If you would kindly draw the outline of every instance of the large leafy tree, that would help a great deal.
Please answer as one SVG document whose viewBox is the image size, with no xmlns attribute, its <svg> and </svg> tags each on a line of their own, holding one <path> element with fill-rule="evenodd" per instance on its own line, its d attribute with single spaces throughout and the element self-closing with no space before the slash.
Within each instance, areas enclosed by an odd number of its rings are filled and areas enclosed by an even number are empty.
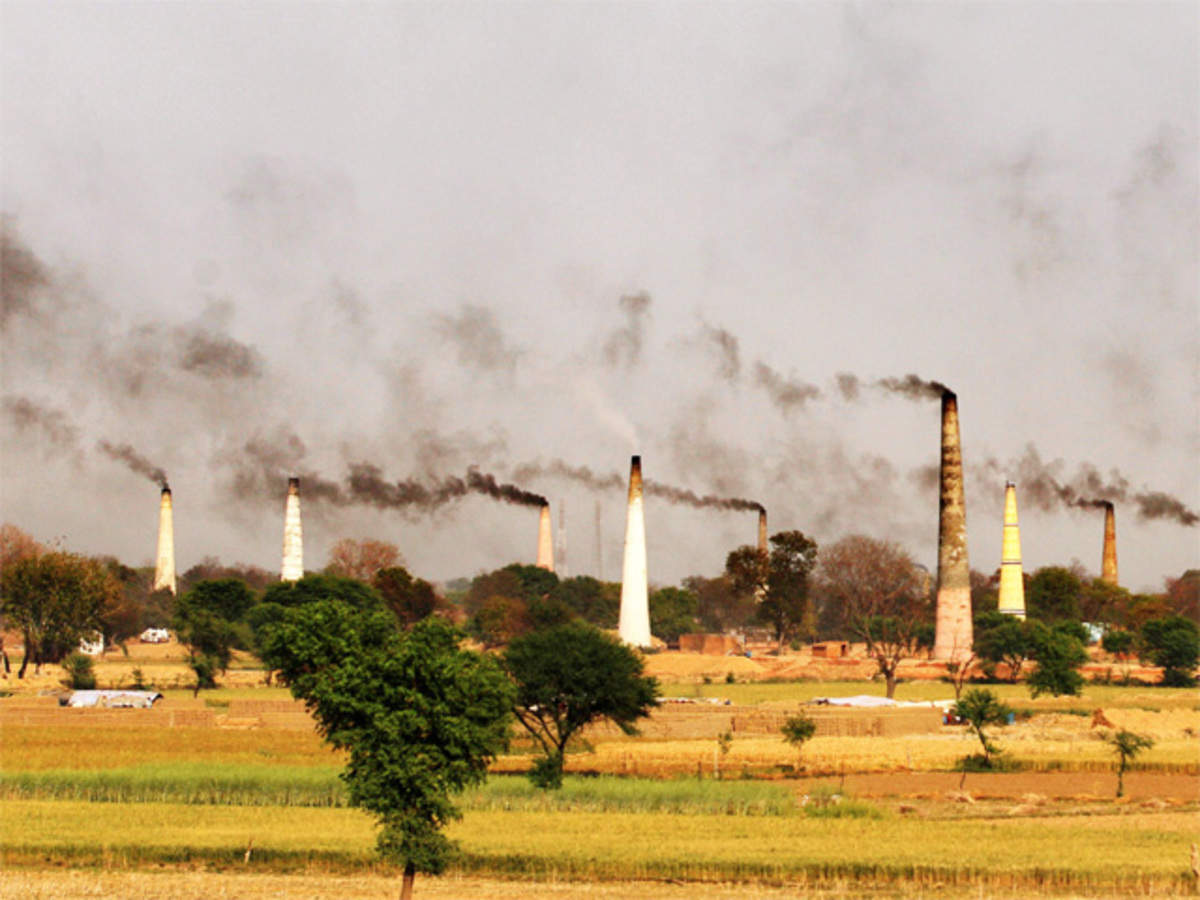
<svg viewBox="0 0 1200 900">
<path fill-rule="evenodd" d="M 817 561 L 817 544 L 801 532 L 792 530 L 771 535 L 769 553 L 748 545 L 732 551 L 727 557 L 725 573 L 737 594 L 757 601 L 756 618 L 774 628 L 777 639 L 781 645 L 804 624 L 809 608 L 809 577 Z"/>
<path fill-rule="evenodd" d="M 1024 665 L 1033 653 L 1033 633 L 1036 627 L 1045 627 L 1031 620 L 1025 620 L 995 611 L 989 611 L 975 617 L 973 650 L 979 659 L 992 664 L 1003 663 L 1007 666 L 1011 683 L 1019 680 Z"/>
<path fill-rule="evenodd" d="M 1162 683 L 1167 686 L 1190 687 L 1196 684 L 1195 670 L 1200 659 L 1200 631 L 1194 622 L 1182 616 L 1170 616 L 1146 622 L 1141 631 L 1141 654 L 1143 658 L 1163 668 Z"/>
<path fill-rule="evenodd" d="M 279 672 L 296 697 L 305 700 L 327 742 L 350 755 L 343 777 L 352 803 L 375 815 L 380 826 L 376 844 L 382 856 L 403 866 L 402 900 L 411 897 L 416 872 L 437 873 L 443 870 L 455 848 L 442 829 L 460 814 L 451 796 L 485 779 L 487 765 L 507 743 L 514 688 L 493 659 L 461 648 L 461 632 L 437 617 L 425 618 L 403 632 L 391 613 L 383 609 L 357 609 L 330 597 L 287 610 L 281 620 L 264 626 L 261 643 L 264 660 Z"/>
<path fill-rule="evenodd" d="M 676 642 L 682 634 L 696 631 L 697 597 L 693 592 L 675 587 L 666 587 L 654 591 L 648 598 L 651 627 L 651 633 L 665 642 Z"/>
<path fill-rule="evenodd" d="M 933 632 L 930 604 L 924 588 L 924 578 L 907 552 L 896 544 L 854 534 L 823 550 L 818 575 L 824 597 L 838 610 L 844 631 L 866 644 L 868 655 L 875 659 L 885 680 L 887 697 L 894 697 L 897 670 L 901 660 L 912 656 L 932 644 Z"/>
<path fill-rule="evenodd" d="M 21 631 L 25 641 L 25 655 L 17 677 L 23 677 L 31 658 L 38 667 L 45 663 L 58 661 L 78 646 L 81 638 L 100 629 L 102 610 L 119 602 L 121 587 L 107 567 L 97 561 L 67 552 L 52 552 L 23 557 L 0 571 L 0 608 L 9 626 Z"/>
<path fill-rule="evenodd" d="M 1053 695 L 1079 695 L 1083 685 L 1083 678 L 1078 669 L 1088 661 L 1085 643 L 1087 633 L 1078 622 L 1064 621 L 1050 627 L 1035 621 L 1030 637 L 1031 653 L 1038 666 L 1027 678 L 1027 683 L 1034 698 L 1046 692 Z"/>
<path fill-rule="evenodd" d="M 1030 578 L 1026 594 L 1027 615 L 1050 624 L 1062 621 L 1078 621 L 1080 617 L 1080 603 L 1083 587 L 1081 578 L 1072 570 L 1062 567 L 1053 566 L 1040 568 Z"/>
<path fill-rule="evenodd" d="M 532 632 L 511 642 L 504 655 L 504 664 L 517 686 L 515 713 L 518 719 L 543 748 L 545 755 L 532 770 L 531 779 L 541 787 L 556 788 L 561 786 L 565 749 L 571 738 L 592 721 L 608 719 L 629 735 L 637 732 L 633 722 L 649 713 L 657 694 L 657 680 L 644 676 L 642 659 L 634 650 L 586 623 L 574 622 L 545 630 Z"/>
<path fill-rule="evenodd" d="M 614 628 L 618 625 L 620 584 L 604 582 L 589 576 L 577 576 L 561 580 L 554 591 L 554 596 L 572 610 L 574 614 L 596 626 L 603 628 Z"/>
<path fill-rule="evenodd" d="M 368 582 L 372 580 L 379 571 L 404 564 L 399 549 L 393 544 L 372 539 L 359 539 L 343 538 L 334 544 L 330 551 L 328 563 L 325 569 L 326 574 Z"/>
</svg>

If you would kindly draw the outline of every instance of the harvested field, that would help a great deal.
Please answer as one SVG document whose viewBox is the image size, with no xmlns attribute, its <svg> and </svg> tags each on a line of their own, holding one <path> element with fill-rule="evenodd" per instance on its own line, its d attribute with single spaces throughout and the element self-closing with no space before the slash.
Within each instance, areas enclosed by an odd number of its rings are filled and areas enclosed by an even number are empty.
<svg viewBox="0 0 1200 900">
<path fill-rule="evenodd" d="M 968 773 L 962 788 L 977 799 L 986 798 L 1020 800 L 1033 793 L 1048 800 L 1091 797 L 1111 803 L 1115 793 L 1116 777 L 1114 773 L 1091 772 L 1068 773 L 1054 772 L 985 773 Z M 959 791 L 961 773 L 915 773 L 898 772 L 869 774 L 847 774 L 844 779 L 804 778 L 786 782 L 803 794 L 816 784 L 843 786 L 850 795 L 863 798 L 942 798 Z M 1182 803 L 1200 803 L 1200 780 L 1191 775 L 1136 772 L 1126 772 L 1125 781 L 1126 804 L 1155 798 Z"/>
<path fill-rule="evenodd" d="M 366 871 L 351 875 L 325 873 L 284 875 L 165 868 L 151 872 L 99 870 L 0 870 L 0 898 L 7 900 L 86 900 L 114 897 L 136 897 L 142 900 L 210 900 L 215 897 L 233 897 L 242 900 L 395 900 L 398 882 L 395 874 Z M 772 885 L 745 883 L 686 883 L 654 881 L 577 882 L 573 880 L 545 879 L 533 886 L 526 880 L 500 880 L 450 874 L 442 877 L 418 876 L 416 890 L 418 897 L 451 900 L 525 900 L 532 895 L 550 900 L 624 900 L 631 897 L 654 900 L 794 900 L 800 891 L 811 900 L 843 900 L 865 896 L 879 900 L 918 896 L 912 891 L 892 885 L 877 887 L 854 881 L 810 882 Z M 1023 900 L 1029 895 L 1026 888 L 983 888 L 976 886 L 928 886 L 922 886 L 918 895 L 933 900 Z M 1102 895 L 1113 900 L 1148 896 L 1141 890 L 1129 893 L 1106 891 Z M 1071 892 L 1055 894 L 1060 900 L 1076 900 L 1100 895 Z"/>
</svg>

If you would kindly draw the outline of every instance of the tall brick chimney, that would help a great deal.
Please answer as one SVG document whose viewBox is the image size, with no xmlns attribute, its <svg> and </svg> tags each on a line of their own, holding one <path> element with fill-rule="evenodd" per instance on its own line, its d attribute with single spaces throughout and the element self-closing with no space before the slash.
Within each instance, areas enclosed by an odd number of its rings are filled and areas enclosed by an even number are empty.
<svg viewBox="0 0 1200 900">
<path fill-rule="evenodd" d="M 160 501 L 160 515 L 155 574 L 153 586 L 154 591 L 165 589 L 176 595 L 177 587 L 173 528 L 173 516 L 172 493 L 168 485 L 163 483 Z"/>
<path fill-rule="evenodd" d="M 769 553 L 767 514 L 766 509 L 760 509 L 758 517 L 757 549 L 761 554 L 765 554 Z"/>
<path fill-rule="evenodd" d="M 536 566 L 554 572 L 554 558 L 553 537 L 549 504 L 545 504 L 540 508 Z"/>
<path fill-rule="evenodd" d="M 1024 619 L 1026 616 L 1022 562 L 1017 510 L 1015 483 L 1007 482 L 1006 487 L 1003 520 L 1003 534 L 998 607 L 998 612 Z"/>
<path fill-rule="evenodd" d="M 648 577 L 643 502 L 643 490 L 640 455 L 632 456 L 629 486 L 619 619 L 619 636 L 626 644 L 642 647 L 651 646 L 651 637 L 648 604 Z"/>
<path fill-rule="evenodd" d="M 283 540 L 281 575 L 281 581 L 297 581 L 304 576 L 303 551 L 303 541 L 300 506 L 300 478 L 290 477 L 288 483 L 288 488 L 285 506 L 285 518 Z"/>
<path fill-rule="evenodd" d="M 1103 582 L 1113 586 L 1118 586 L 1118 572 L 1114 505 L 1110 502 L 1105 504 L 1105 514 L 1104 539 L 1102 555 L 1101 578 Z"/>
<path fill-rule="evenodd" d="M 962 661 L 972 652 L 973 640 L 963 473 L 957 399 L 953 392 L 945 390 L 942 397 L 942 411 L 937 596 L 934 659 Z"/>
</svg>

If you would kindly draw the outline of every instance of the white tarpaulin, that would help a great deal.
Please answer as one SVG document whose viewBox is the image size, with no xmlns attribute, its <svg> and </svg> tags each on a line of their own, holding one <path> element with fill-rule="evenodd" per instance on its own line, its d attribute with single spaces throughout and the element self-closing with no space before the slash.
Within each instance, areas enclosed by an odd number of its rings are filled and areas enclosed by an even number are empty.
<svg viewBox="0 0 1200 900">
<path fill-rule="evenodd" d="M 126 707 L 139 708 L 150 708 L 156 700 L 161 699 L 162 694 L 151 691 L 95 690 L 79 690 L 72 693 L 66 704 L 71 707 L 95 707 L 118 708 Z"/>
</svg>

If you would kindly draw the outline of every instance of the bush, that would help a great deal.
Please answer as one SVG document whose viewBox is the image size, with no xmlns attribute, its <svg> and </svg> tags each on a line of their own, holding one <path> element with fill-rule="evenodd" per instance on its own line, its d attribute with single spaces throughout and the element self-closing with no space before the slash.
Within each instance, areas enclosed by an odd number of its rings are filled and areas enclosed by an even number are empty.
<svg viewBox="0 0 1200 900">
<path fill-rule="evenodd" d="M 66 676 L 63 680 L 64 685 L 74 690 L 91 690 L 96 688 L 97 681 L 94 672 L 94 660 L 89 656 L 80 652 L 75 652 L 70 654 L 63 660 L 62 665 Z"/>
<path fill-rule="evenodd" d="M 1037 662 L 1037 669 L 1028 677 L 1027 682 L 1034 697 L 1044 693 L 1074 696 L 1080 694 L 1084 681 L 1077 669 L 1089 659 L 1084 644 L 1078 638 L 1077 623 L 1062 623 L 1051 628 L 1038 628 L 1033 635 L 1033 655 Z"/>
</svg>

